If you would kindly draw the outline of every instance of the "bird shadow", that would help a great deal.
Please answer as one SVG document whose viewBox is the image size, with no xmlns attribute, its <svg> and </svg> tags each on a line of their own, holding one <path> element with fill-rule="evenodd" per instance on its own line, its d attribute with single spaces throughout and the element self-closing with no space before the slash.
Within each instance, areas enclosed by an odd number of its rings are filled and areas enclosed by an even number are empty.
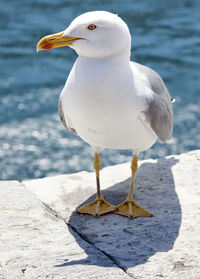
<svg viewBox="0 0 200 279">
<path fill-rule="evenodd" d="M 88 256 L 84 259 L 67 261 L 55 267 L 60 267 L 74 265 L 94 265 L 94 256 L 88 246 L 84 244 L 86 242 L 93 245 L 98 251 L 109 257 L 112 260 L 103 261 L 99 260 L 95 262 L 96 265 L 106 267 L 113 266 L 113 262 L 123 269 L 126 270 L 131 267 L 143 264 L 157 252 L 166 252 L 173 248 L 174 242 L 178 236 L 182 218 L 181 206 L 175 190 L 175 185 L 172 171 L 172 167 L 179 161 L 173 157 L 168 158 L 161 158 L 154 162 L 143 163 L 139 168 L 136 177 L 135 186 L 133 195 L 136 202 L 151 212 L 153 217 L 143 217 L 131 219 L 111 213 L 98 218 L 88 215 L 77 214 L 77 208 L 71 215 L 68 223 L 70 228 L 69 230 L 81 248 L 85 251 Z M 129 178 L 104 190 L 103 194 L 107 201 L 115 205 L 121 203 L 127 195 L 131 178 Z M 96 197 L 93 195 L 80 206 L 91 201 Z"/>
</svg>

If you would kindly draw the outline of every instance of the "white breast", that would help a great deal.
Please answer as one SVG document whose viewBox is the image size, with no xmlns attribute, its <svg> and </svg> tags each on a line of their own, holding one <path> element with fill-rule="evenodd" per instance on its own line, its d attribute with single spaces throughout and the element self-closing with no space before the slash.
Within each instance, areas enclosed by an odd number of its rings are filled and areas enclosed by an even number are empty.
<svg viewBox="0 0 200 279">
<path fill-rule="evenodd" d="M 78 58 L 70 74 L 63 90 L 61 94 L 61 98 L 63 109 L 65 116 L 69 117 L 74 129 L 75 129 L 80 137 L 94 147 L 120 149 L 134 149 L 140 151 L 147 149 L 155 142 L 156 138 L 155 134 L 151 131 L 139 117 L 141 112 L 146 108 L 142 98 L 136 94 L 134 77 L 128 62 L 127 66 L 111 61 L 105 64 L 103 60 L 96 61 L 80 58 Z"/>
</svg>

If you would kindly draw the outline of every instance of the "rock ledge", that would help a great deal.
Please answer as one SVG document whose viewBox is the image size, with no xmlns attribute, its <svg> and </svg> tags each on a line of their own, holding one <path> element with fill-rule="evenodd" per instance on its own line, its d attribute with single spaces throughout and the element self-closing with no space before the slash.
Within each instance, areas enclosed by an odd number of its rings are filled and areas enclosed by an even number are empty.
<svg viewBox="0 0 200 279">
<path fill-rule="evenodd" d="M 130 219 L 114 214 L 110 214 L 96 218 L 86 215 L 80 215 L 75 212 L 79 206 L 95 198 L 95 178 L 94 173 L 83 172 L 21 182 L 15 181 L 1 181 L 0 214 L 0 279 L 37 278 L 56 278 L 61 279 L 68 278 L 72 279 L 77 278 L 124 278 L 147 279 L 151 278 L 190 279 L 200 279 L 200 273 L 200 175 L 200 151 L 196 150 L 185 154 L 152 160 L 141 161 L 136 178 L 134 197 L 136 202 L 150 211 L 155 217 Z M 101 183 L 105 199 L 116 205 L 124 199 L 128 191 L 130 180 L 130 163 L 104 168 L 101 173 Z"/>
</svg>

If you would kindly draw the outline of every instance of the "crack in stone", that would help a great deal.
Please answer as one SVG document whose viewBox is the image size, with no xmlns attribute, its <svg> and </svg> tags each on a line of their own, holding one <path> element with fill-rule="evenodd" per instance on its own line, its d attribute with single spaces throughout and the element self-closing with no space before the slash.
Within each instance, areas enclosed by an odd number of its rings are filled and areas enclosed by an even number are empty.
<svg viewBox="0 0 200 279">
<path fill-rule="evenodd" d="M 105 256 L 109 258 L 117 267 L 121 269 L 127 274 L 126 271 L 126 269 L 121 265 L 120 264 L 115 258 L 106 252 L 95 246 L 96 245 L 92 242 L 86 237 L 82 234 L 78 232 L 76 228 L 72 226 L 72 225 L 65 222 L 72 230 L 76 233 L 85 241 L 90 244 L 94 247 Z"/>
<path fill-rule="evenodd" d="M 126 272 L 126 268 L 119 263 L 115 258 L 106 252 L 95 246 L 95 244 L 90 241 L 87 237 L 79 232 L 75 227 L 68 223 L 53 209 L 48 205 L 46 203 L 42 202 L 43 205 L 47 208 L 49 212 L 55 216 L 57 218 L 61 220 L 77 234 L 78 234 L 80 238 L 97 249 L 97 251 L 98 251 L 108 258 L 119 268 L 131 278 L 132 278 L 132 276 Z"/>
</svg>

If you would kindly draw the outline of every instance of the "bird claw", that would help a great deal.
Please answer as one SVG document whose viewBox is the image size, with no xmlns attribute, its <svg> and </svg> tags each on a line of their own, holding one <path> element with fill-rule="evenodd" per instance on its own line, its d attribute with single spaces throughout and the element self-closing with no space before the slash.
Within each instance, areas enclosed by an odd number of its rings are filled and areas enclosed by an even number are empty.
<svg viewBox="0 0 200 279">
<path fill-rule="evenodd" d="M 117 206 L 118 207 L 118 211 L 116 211 L 113 213 L 124 216 L 131 218 L 142 217 L 150 217 L 153 215 L 145 209 L 136 204 L 133 199 L 126 199 L 124 202 Z"/>
<path fill-rule="evenodd" d="M 99 217 L 101 215 L 111 212 L 112 212 L 116 211 L 116 207 L 107 202 L 103 197 L 103 196 L 96 198 L 95 201 L 92 202 L 85 205 L 84 205 L 78 209 L 78 213 L 87 214 L 94 215 L 92 216 Z"/>
</svg>

